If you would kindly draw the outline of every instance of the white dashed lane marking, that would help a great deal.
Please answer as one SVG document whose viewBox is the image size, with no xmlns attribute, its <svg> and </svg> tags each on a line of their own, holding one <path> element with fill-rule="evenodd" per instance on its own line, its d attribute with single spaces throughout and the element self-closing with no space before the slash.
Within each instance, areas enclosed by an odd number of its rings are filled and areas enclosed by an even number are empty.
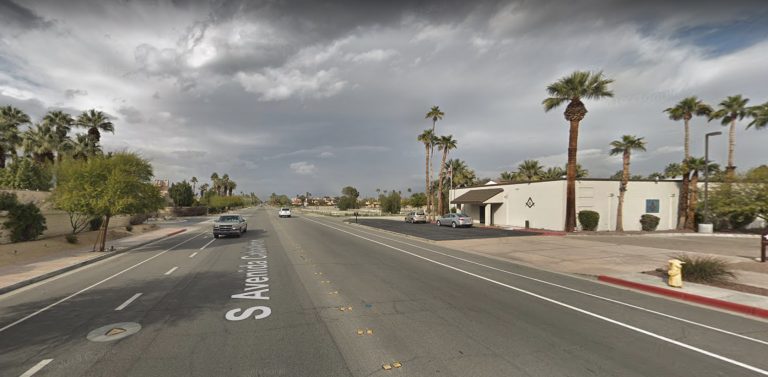
<svg viewBox="0 0 768 377">
<path fill-rule="evenodd" d="M 178 266 L 176 266 L 172 268 L 163 275 L 169 275 L 173 273 L 174 271 L 178 269 Z"/>
<path fill-rule="evenodd" d="M 28 377 L 32 376 L 43 368 L 52 361 L 54 360 L 52 359 L 44 359 L 21 375 L 20 377 Z"/>
<path fill-rule="evenodd" d="M 135 300 L 143 294 L 141 293 L 137 293 L 123 303 L 114 310 L 116 311 L 120 311 L 126 307 Z"/>
</svg>

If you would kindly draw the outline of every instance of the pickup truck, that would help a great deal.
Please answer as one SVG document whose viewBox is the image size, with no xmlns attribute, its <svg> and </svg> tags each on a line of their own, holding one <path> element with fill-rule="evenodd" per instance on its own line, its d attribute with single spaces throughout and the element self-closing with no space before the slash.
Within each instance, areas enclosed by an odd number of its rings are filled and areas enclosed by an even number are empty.
<svg viewBox="0 0 768 377">
<path fill-rule="evenodd" d="M 214 238 L 218 238 L 223 235 L 235 235 L 239 237 L 247 231 L 247 221 L 240 215 L 231 214 L 227 215 L 221 215 L 218 219 L 214 221 L 213 230 L 213 234 Z"/>
</svg>

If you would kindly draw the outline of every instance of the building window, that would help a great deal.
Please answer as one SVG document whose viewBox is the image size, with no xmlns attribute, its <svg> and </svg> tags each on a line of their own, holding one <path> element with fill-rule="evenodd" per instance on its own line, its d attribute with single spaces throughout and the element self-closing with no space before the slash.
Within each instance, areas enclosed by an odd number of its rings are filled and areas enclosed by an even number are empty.
<svg viewBox="0 0 768 377">
<path fill-rule="evenodd" d="M 660 200 L 658 199 L 647 199 L 646 202 L 646 208 L 645 212 L 648 213 L 659 213 L 660 209 Z"/>
</svg>

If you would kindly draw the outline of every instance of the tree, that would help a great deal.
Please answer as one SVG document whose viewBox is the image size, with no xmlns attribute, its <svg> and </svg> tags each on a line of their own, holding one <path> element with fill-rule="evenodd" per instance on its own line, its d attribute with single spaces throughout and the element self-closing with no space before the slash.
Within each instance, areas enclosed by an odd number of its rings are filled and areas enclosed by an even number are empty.
<svg viewBox="0 0 768 377">
<path fill-rule="evenodd" d="M 340 210 L 355 209 L 359 208 L 358 202 L 359 192 L 357 189 L 351 186 L 345 186 L 341 191 L 343 195 L 339 200 L 338 207 Z"/>
<path fill-rule="evenodd" d="M 50 189 L 52 176 L 50 166 L 45 166 L 35 162 L 27 158 L 21 158 L 12 162 L 4 169 L 0 171 L 0 187 L 9 189 L 28 190 L 38 190 L 45 191 Z"/>
<path fill-rule="evenodd" d="M 89 145 L 92 149 L 90 155 L 98 154 L 95 149 L 101 139 L 101 131 L 115 133 L 115 126 L 103 112 L 92 109 L 91 110 L 83 111 L 74 123 L 79 127 L 88 128 L 88 137 Z"/>
<path fill-rule="evenodd" d="M 576 179 L 580 179 L 587 178 L 589 175 L 589 171 L 581 166 L 581 164 L 576 164 Z M 564 168 L 564 171 L 567 170 L 567 164 Z"/>
<path fill-rule="evenodd" d="M 718 104 L 718 109 L 709 115 L 709 121 L 716 120 L 721 120 L 721 123 L 724 127 L 730 125 L 729 133 L 728 164 L 726 168 L 726 178 L 731 179 L 734 177 L 736 168 L 734 164 L 735 132 L 736 121 L 748 116 L 752 113 L 746 105 L 750 99 L 744 98 L 740 95 L 729 96 Z"/>
<path fill-rule="evenodd" d="M 530 182 L 536 180 L 540 180 L 542 175 L 544 174 L 544 168 L 540 164 L 539 160 L 526 160 L 521 163 L 518 166 L 517 174 L 518 178 L 524 179 Z"/>
<path fill-rule="evenodd" d="M 414 207 L 422 207 L 426 205 L 427 199 L 425 194 L 423 193 L 415 193 L 411 195 L 410 200 L 410 205 Z"/>
<path fill-rule="evenodd" d="M 768 123 L 768 102 L 764 103 L 764 104 L 756 106 L 750 108 L 750 116 L 754 119 L 748 124 L 747 129 L 753 126 L 757 129 L 761 129 L 765 128 Z"/>
<path fill-rule="evenodd" d="M 210 187 L 211 186 L 207 183 L 205 183 L 200 186 L 200 197 L 202 198 L 208 190 Z"/>
<path fill-rule="evenodd" d="M 628 135 L 623 135 L 621 139 L 613 141 L 610 144 L 612 148 L 609 155 L 614 155 L 621 154 L 623 165 L 622 178 L 619 191 L 616 222 L 616 231 L 623 231 L 623 209 L 624 199 L 630 177 L 630 159 L 632 151 L 646 151 L 644 138 Z"/>
<path fill-rule="evenodd" d="M 758 167 L 751 169 L 744 175 L 739 177 L 733 182 L 726 182 L 717 186 L 710 192 L 709 201 L 709 206 L 712 212 L 717 216 L 732 221 L 735 217 L 754 216 L 762 219 L 768 221 L 768 165 L 762 165 Z"/>
<path fill-rule="evenodd" d="M 438 180 L 439 184 L 438 191 L 438 214 L 444 214 L 444 205 L 443 184 L 445 176 L 446 166 L 446 162 L 449 151 L 455 149 L 457 146 L 457 142 L 452 135 L 438 137 L 437 144 L 442 152 L 442 156 Z"/>
<path fill-rule="evenodd" d="M 400 212 L 401 208 L 401 198 L 398 192 L 393 190 L 387 195 L 380 195 L 379 198 L 380 206 L 382 213 L 387 213 L 396 214 Z"/>
<path fill-rule="evenodd" d="M 562 178 L 566 171 L 562 168 L 558 167 L 549 167 L 543 174 L 540 178 L 547 180 L 558 180 Z"/>
<path fill-rule="evenodd" d="M 430 184 L 430 161 L 431 155 L 430 151 L 436 140 L 436 137 L 433 131 L 427 129 L 422 132 L 417 138 L 418 141 L 423 143 L 425 147 L 426 152 L 425 175 L 425 193 L 427 197 L 426 210 L 429 214 L 430 210 L 431 200 L 432 194 Z"/>
<path fill-rule="evenodd" d="M 682 171 L 683 167 L 682 168 L 681 164 L 675 163 L 670 163 L 665 167 L 664 172 L 664 177 L 673 179 L 684 174 Z"/>
<path fill-rule="evenodd" d="M 37 124 L 29 129 L 23 134 L 22 141 L 22 147 L 26 156 L 31 158 L 40 164 L 47 162 L 53 163 L 55 158 L 54 151 L 58 149 L 58 143 L 56 135 L 51 127 L 43 124 Z"/>
<path fill-rule="evenodd" d="M 517 179 L 517 173 L 513 172 L 505 171 L 501 173 L 499 177 L 501 181 L 516 181 Z"/>
<path fill-rule="evenodd" d="M 215 172 L 210 176 L 211 182 L 211 187 L 216 194 L 220 194 L 220 180 L 219 175 Z"/>
<path fill-rule="evenodd" d="M 623 176 L 623 170 L 619 170 L 609 177 L 610 180 L 622 180 Z"/>
<path fill-rule="evenodd" d="M 193 189 L 189 183 L 184 180 L 184 181 L 177 183 L 172 184 L 168 192 L 169 197 L 173 200 L 175 206 L 180 206 L 184 207 L 191 206 L 194 202 L 194 193 Z"/>
<path fill-rule="evenodd" d="M 658 172 L 654 172 L 650 174 L 649 173 L 648 179 L 653 180 L 660 180 L 665 178 L 665 175 L 662 173 Z"/>
<path fill-rule="evenodd" d="M 454 188 L 468 187 L 476 183 L 477 179 L 474 171 L 468 167 L 464 161 L 457 159 L 452 159 L 447 162 L 448 167 L 453 173 L 453 184 Z"/>
<path fill-rule="evenodd" d="M 86 161 L 70 159 L 65 159 L 59 167 L 59 184 L 53 192 L 53 202 L 58 208 L 71 213 L 85 214 L 91 217 L 104 217 L 101 232 L 94 246 L 94 250 L 104 251 L 109 223 L 111 216 L 153 212 L 162 207 L 163 200 L 157 187 L 152 184 L 152 167 L 148 161 L 133 153 L 119 152 L 110 156 L 98 156 L 90 158 Z"/>
<path fill-rule="evenodd" d="M 0 107 L 0 168 L 5 168 L 6 164 L 6 158 L 7 154 L 15 155 L 17 146 L 22 142 L 19 133 L 19 126 L 30 123 L 29 116 L 17 108 L 10 106 Z"/>
<path fill-rule="evenodd" d="M 690 185 L 689 189 L 690 193 L 689 198 L 688 211 L 686 219 L 686 228 L 693 230 L 696 224 L 695 217 L 698 201 L 698 183 L 699 173 L 704 172 L 705 168 L 711 173 L 720 169 L 719 165 L 711 162 L 707 166 L 706 161 L 702 156 L 701 158 L 691 157 L 686 161 L 687 167 L 691 173 Z"/>
<path fill-rule="evenodd" d="M 613 96 L 613 92 L 607 87 L 614 81 L 604 77 L 602 72 L 595 73 L 584 71 L 577 71 L 562 78 L 547 87 L 549 97 L 542 101 L 546 112 L 558 107 L 564 103 L 568 102 L 564 115 L 566 120 L 570 123 L 567 172 L 567 185 L 565 231 L 570 232 L 574 231 L 576 224 L 575 188 L 578 141 L 579 124 L 588 112 L 581 99 L 599 99 Z"/>
<path fill-rule="evenodd" d="M 192 183 L 192 187 L 193 193 L 195 193 L 197 192 L 196 187 L 196 183 L 197 185 L 198 181 L 197 177 L 193 176 L 190 181 L 191 185 Z"/>
<path fill-rule="evenodd" d="M 439 106 L 432 106 L 426 115 L 424 119 L 431 119 L 433 123 L 432 130 L 432 134 L 436 136 L 432 141 L 430 148 L 429 160 L 429 181 L 433 181 L 433 166 L 434 162 L 433 161 L 434 151 L 437 141 L 436 127 L 436 123 L 438 120 L 442 120 L 445 114 L 439 108 Z M 431 191 L 430 193 L 429 200 L 433 211 L 428 214 L 434 221 L 434 197 Z"/>
<path fill-rule="evenodd" d="M 93 144 L 91 140 L 89 139 L 87 134 L 76 134 L 75 138 L 72 142 L 72 147 L 69 151 L 71 155 L 74 159 L 83 160 L 87 160 L 89 156 L 97 156 L 102 154 L 102 148 L 97 144 Z"/>
<path fill-rule="evenodd" d="M 23 204 L 18 202 L 16 194 L 12 193 L 0 192 L 0 211 L 7 211 L 7 221 L 2 224 L 2 227 L 10 231 L 10 240 L 13 242 L 18 242 L 34 240 L 46 230 L 46 219 L 40 212 L 39 208 L 33 203 L 29 203 Z"/>
</svg>

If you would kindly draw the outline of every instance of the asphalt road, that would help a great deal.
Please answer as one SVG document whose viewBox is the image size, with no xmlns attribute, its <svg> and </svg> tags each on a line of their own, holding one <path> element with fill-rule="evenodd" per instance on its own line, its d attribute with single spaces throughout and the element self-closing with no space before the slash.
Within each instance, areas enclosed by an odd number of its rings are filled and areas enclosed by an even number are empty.
<svg viewBox="0 0 768 377">
<path fill-rule="evenodd" d="M 530 231 L 522 231 L 493 228 L 480 227 L 458 228 L 452 228 L 449 226 L 443 226 L 439 227 L 434 224 L 423 223 L 412 224 L 399 221 L 384 219 L 371 219 L 361 218 L 357 220 L 357 223 L 376 228 L 436 241 L 490 238 L 502 237 L 533 236 L 540 234 Z"/>
<path fill-rule="evenodd" d="M 249 230 L 242 238 L 212 239 L 206 224 L 182 234 L 0 297 L 0 376 L 550 376 L 731 376 L 768 375 L 768 323 L 761 321 L 619 289 L 593 282 L 457 252 L 322 216 L 278 219 L 275 211 L 248 210 Z M 386 371 L 382 366 L 397 361 L 402 366 Z M 88 333 L 105 326 L 102 330 L 89 340 Z"/>
</svg>

